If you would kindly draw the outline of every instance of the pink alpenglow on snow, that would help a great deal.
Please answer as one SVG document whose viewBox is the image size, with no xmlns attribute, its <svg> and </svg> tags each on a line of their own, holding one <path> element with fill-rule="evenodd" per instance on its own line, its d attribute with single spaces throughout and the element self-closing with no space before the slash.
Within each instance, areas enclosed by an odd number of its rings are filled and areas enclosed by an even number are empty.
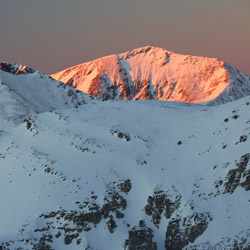
<svg viewBox="0 0 250 250">
<path fill-rule="evenodd" d="M 211 58 L 177 54 L 157 47 L 146 46 L 124 53 L 107 56 L 96 60 L 78 65 L 72 67 L 52 75 L 52 77 L 69 85 L 77 89 L 104 100 L 112 99 L 136 100 L 140 99 L 144 100 L 148 99 L 194 103 L 209 103 L 214 104 L 219 103 L 223 103 L 237 99 L 250 93 L 250 78 L 231 66 L 216 58 Z"/>
</svg>

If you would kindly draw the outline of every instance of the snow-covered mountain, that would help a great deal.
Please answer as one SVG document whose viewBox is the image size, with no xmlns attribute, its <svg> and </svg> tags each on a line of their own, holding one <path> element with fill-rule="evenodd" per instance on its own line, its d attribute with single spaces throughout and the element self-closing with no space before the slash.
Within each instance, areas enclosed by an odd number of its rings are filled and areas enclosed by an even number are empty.
<svg viewBox="0 0 250 250">
<path fill-rule="evenodd" d="M 61 109 L 72 108 L 86 103 L 92 100 L 94 98 L 87 94 L 69 87 L 45 74 L 39 72 L 20 64 L 14 64 L 2 62 L 0 64 L 0 130 L 20 124 L 29 114 L 40 113 L 53 109 Z"/>
<path fill-rule="evenodd" d="M 75 66 L 52 75 L 52 77 L 82 91 L 105 100 L 112 99 L 120 99 L 131 100 L 146 99 L 163 100 L 194 103 L 205 103 L 216 104 L 229 102 L 250 94 L 250 78 L 233 67 L 216 58 L 209 58 L 175 54 L 161 48 L 147 46 L 124 53 L 108 56 L 89 62 Z"/>
<path fill-rule="evenodd" d="M 89 95 L 55 80 L 40 72 L 18 64 L 1 63 L 0 80 L 0 244 L 0 250 L 32 249 L 39 250 L 76 250 L 80 249 L 105 250 L 182 250 L 250 249 L 250 216 L 249 212 L 250 172 L 250 96 L 221 105 L 210 106 L 195 104 L 149 100 L 131 102 L 122 100 L 101 102 Z M 233 81 L 229 86 L 229 92 L 224 92 L 214 99 L 215 104 L 239 98 L 244 88 L 247 94 L 247 76 L 224 64 Z M 170 54 L 168 64 L 176 57 Z M 145 51 L 137 55 L 139 64 L 140 55 L 145 56 Z M 223 72 L 223 68 L 215 67 L 215 71 Z M 212 100 L 198 99 L 203 102 Z M 235 87 L 242 80 L 240 87 Z M 191 68 L 198 67 L 195 63 Z M 72 85 L 77 84 L 76 78 Z M 97 92 L 101 89 L 97 86 Z"/>
<path fill-rule="evenodd" d="M 0 218 L 0 249 L 6 250 L 21 249 L 34 249 L 38 250 L 51 249 L 61 250 L 94 249 L 98 250 L 141 249 L 151 250 L 156 249 L 250 249 L 250 220 L 249 209 L 250 171 L 250 144 L 249 140 L 250 128 L 250 96 L 224 105 L 212 106 L 155 101 L 120 102 L 94 102 L 71 109 L 52 110 L 39 114 L 33 113 L 15 128 L 6 126 L 0 133 Z M 45 86 L 53 92 L 55 82 L 46 82 Z M 38 94 L 32 87 L 25 90 L 27 94 Z M 34 80 L 41 79 L 36 74 Z"/>
</svg>

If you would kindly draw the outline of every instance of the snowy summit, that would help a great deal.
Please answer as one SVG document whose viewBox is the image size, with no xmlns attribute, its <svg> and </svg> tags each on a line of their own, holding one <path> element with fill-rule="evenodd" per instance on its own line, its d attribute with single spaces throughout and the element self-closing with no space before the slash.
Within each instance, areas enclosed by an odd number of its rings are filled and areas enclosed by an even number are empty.
<svg viewBox="0 0 250 250">
<path fill-rule="evenodd" d="M 139 48 L 125 53 L 108 56 L 89 62 L 75 66 L 52 75 L 52 77 L 82 91 L 105 100 L 109 99 L 140 100 L 152 99 L 157 100 L 196 103 L 208 103 L 212 104 L 228 102 L 250 94 L 250 78 L 231 66 L 216 58 L 199 57 L 187 55 L 179 55 L 161 48 L 146 46 L 148 47 Z"/>
</svg>

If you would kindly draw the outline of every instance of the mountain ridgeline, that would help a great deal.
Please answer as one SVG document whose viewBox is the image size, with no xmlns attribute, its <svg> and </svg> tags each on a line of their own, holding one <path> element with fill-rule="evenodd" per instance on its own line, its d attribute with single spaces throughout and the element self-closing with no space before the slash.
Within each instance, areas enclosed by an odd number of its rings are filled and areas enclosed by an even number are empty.
<svg viewBox="0 0 250 250">
<path fill-rule="evenodd" d="M 216 58 L 210 58 L 176 54 L 161 48 L 147 46 L 124 53 L 107 56 L 93 61 L 74 66 L 50 76 L 73 87 L 103 100 L 117 99 L 132 100 L 144 100 L 149 99 L 167 101 L 172 101 L 193 103 L 220 104 L 235 100 L 250 94 L 250 78 L 233 67 Z"/>
</svg>

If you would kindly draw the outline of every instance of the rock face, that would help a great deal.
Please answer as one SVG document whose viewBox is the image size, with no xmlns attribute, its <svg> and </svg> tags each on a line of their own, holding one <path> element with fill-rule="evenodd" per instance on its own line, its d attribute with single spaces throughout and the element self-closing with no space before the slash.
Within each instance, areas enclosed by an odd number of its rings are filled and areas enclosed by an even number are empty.
<svg viewBox="0 0 250 250">
<path fill-rule="evenodd" d="M 249 165 L 250 155 L 249 153 L 246 154 L 242 155 L 240 159 L 237 162 L 236 160 L 234 165 L 231 169 L 227 171 L 225 176 L 222 180 L 222 175 L 218 176 L 218 178 L 214 183 L 214 187 L 215 187 L 217 191 L 214 196 L 230 193 L 228 194 L 233 194 L 237 188 L 242 188 L 246 191 L 250 191 L 250 169 Z M 227 170 L 230 166 L 230 165 L 225 163 L 223 167 Z"/>
<path fill-rule="evenodd" d="M 6 62 L 0 62 L 0 71 L 2 71 L 16 75 L 27 74 L 31 74 L 35 72 L 35 70 L 33 70 L 33 69 L 26 66 L 22 65 L 18 63 L 13 64 Z"/>
<path fill-rule="evenodd" d="M 224 183 L 225 189 L 225 193 L 233 193 L 235 190 L 239 185 L 247 191 L 250 190 L 250 170 L 246 170 L 250 158 L 250 154 L 246 154 L 241 157 L 240 162 L 236 163 L 237 168 L 233 169 L 231 169 L 228 173 L 226 178 L 227 180 L 225 184 Z"/>
<path fill-rule="evenodd" d="M 250 230 L 246 230 L 248 231 L 243 231 L 238 234 L 238 235 L 230 237 L 226 237 L 222 239 L 218 242 L 214 244 L 207 243 L 196 245 L 188 248 L 186 249 L 193 250 L 205 250 L 209 249 L 210 250 L 224 249 L 241 250 L 249 250 L 250 248 Z"/>
<path fill-rule="evenodd" d="M 115 99 L 136 100 L 140 99 L 144 100 L 146 99 L 163 100 L 194 103 L 210 102 L 210 104 L 216 104 L 228 102 L 250 94 L 250 78 L 236 69 L 216 58 L 197 57 L 188 55 L 179 55 L 160 48 L 147 46 L 148 47 L 139 48 L 125 53 L 103 57 L 93 61 L 77 65 L 52 75 L 52 77 L 73 87 L 103 100 Z"/>
<path fill-rule="evenodd" d="M 152 217 L 152 221 L 157 228 L 159 224 L 160 223 L 162 214 L 168 219 L 172 216 L 172 215 L 178 208 L 180 204 L 180 200 L 181 196 L 177 194 L 177 195 L 174 196 L 169 193 L 171 192 L 165 192 L 161 190 L 157 191 L 155 191 L 153 195 L 148 197 L 147 204 L 144 209 L 147 215 Z"/>
<path fill-rule="evenodd" d="M 139 227 L 136 226 L 132 228 L 129 232 L 129 236 L 127 240 L 126 240 L 124 244 L 125 248 L 123 249 L 128 250 L 157 250 L 157 246 L 156 242 L 153 242 L 153 233 L 152 229 L 148 228 L 144 222 L 145 221 L 140 221 L 139 223 Z"/>
<path fill-rule="evenodd" d="M 212 219 L 209 213 L 197 213 L 187 217 L 180 219 L 174 219 L 170 221 L 167 230 L 166 235 L 165 248 L 169 250 L 180 250 L 182 249 L 191 242 L 192 243 L 205 231 L 208 225 L 209 221 L 213 220 Z"/>
<path fill-rule="evenodd" d="M 116 222 L 124 218 L 124 214 L 120 210 L 125 211 L 127 206 L 127 202 L 125 198 L 131 190 L 132 186 L 130 178 L 116 182 L 109 183 L 105 196 L 102 202 L 102 208 L 97 204 L 98 196 L 92 191 L 87 200 L 82 202 L 78 201 L 74 204 L 76 208 L 71 210 L 67 210 L 61 207 L 57 210 L 41 214 L 39 217 L 40 224 L 45 226 L 35 228 L 33 238 L 25 238 L 18 241 L 0 242 L 0 249 L 9 250 L 13 249 L 15 244 L 22 245 L 27 249 L 28 249 L 47 250 L 53 249 L 51 245 L 55 239 L 59 239 L 63 238 L 64 245 L 69 245 L 73 244 L 80 245 L 83 238 L 84 233 L 90 231 L 98 226 L 102 220 L 105 220 L 107 226 L 106 229 L 112 234 L 117 226 Z M 131 242 L 129 243 L 132 248 L 127 249 L 157 249 L 155 248 L 150 248 L 156 244 L 152 242 L 153 232 L 150 228 L 148 228 L 141 222 L 141 229 L 138 231 L 134 230 L 131 234 Z M 133 246 L 140 246 L 138 245 L 149 247 L 147 248 L 133 248 Z M 87 244 L 85 249 L 89 249 Z M 24 228 L 19 231 L 25 231 Z"/>
</svg>

